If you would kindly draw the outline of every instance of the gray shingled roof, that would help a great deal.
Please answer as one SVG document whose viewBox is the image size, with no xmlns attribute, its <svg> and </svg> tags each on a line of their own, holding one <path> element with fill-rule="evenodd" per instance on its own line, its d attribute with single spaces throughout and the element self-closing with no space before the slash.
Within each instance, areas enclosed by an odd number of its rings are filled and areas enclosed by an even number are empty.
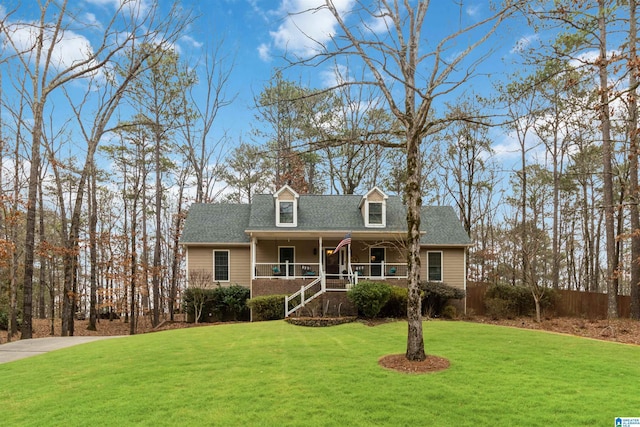
<svg viewBox="0 0 640 427">
<path fill-rule="evenodd" d="M 298 218 L 296 230 L 325 230 L 329 231 L 338 230 L 363 231 L 369 229 L 365 227 L 363 218 L 358 207 L 362 197 L 358 195 L 300 195 L 298 201 Z M 272 230 L 283 230 L 275 226 L 275 203 L 272 195 L 258 195 L 253 197 L 251 216 L 248 226 L 248 230 L 257 230 L 261 231 Z M 401 231 L 406 229 L 404 208 L 399 197 L 390 196 L 387 202 L 387 231 Z"/>
<path fill-rule="evenodd" d="M 283 232 L 312 230 L 323 231 L 353 231 L 357 232 L 371 230 L 365 226 L 363 218 L 358 207 L 362 197 L 358 195 L 300 195 L 298 202 L 298 220 L 297 227 L 284 229 L 275 226 L 275 203 L 272 195 L 255 195 L 251 205 L 209 204 L 194 204 L 190 208 L 181 240 L 182 243 L 247 243 L 249 239 L 245 231 L 279 231 Z M 422 229 L 426 231 L 421 240 L 422 244 L 445 245 L 466 245 L 471 243 L 453 208 L 448 206 L 422 207 Z M 383 230 L 391 232 L 404 232 L 406 228 L 406 209 L 403 205 L 400 197 L 390 195 L 386 203 L 386 226 Z M 376 232 L 382 230 L 377 227 Z"/>
<path fill-rule="evenodd" d="M 425 233 L 421 239 L 421 244 L 438 245 L 470 245 L 471 241 L 464 228 L 456 215 L 455 210 L 449 206 L 423 206 L 421 210 L 421 228 Z"/>
<path fill-rule="evenodd" d="M 181 243 L 213 243 L 217 242 L 232 243 L 249 243 L 249 236 L 245 233 L 249 219 L 251 206 L 246 204 L 209 204 L 195 203 L 190 206 L 181 239 Z"/>
</svg>

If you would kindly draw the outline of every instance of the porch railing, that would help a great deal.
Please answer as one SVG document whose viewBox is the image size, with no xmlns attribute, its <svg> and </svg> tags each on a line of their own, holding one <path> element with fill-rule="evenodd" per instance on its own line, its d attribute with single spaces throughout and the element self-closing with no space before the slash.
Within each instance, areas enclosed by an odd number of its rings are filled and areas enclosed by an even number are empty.
<svg viewBox="0 0 640 427">
<path fill-rule="evenodd" d="M 365 279 L 376 279 L 399 278 L 408 278 L 408 268 L 406 263 L 390 263 L 382 262 L 380 263 L 352 263 L 351 267 L 354 275 L 357 279 L 353 281 Z"/>
<path fill-rule="evenodd" d="M 358 280 L 367 279 L 381 279 L 404 278 L 408 278 L 408 268 L 406 263 L 390 263 L 383 262 L 379 263 L 352 263 L 350 270 L 345 270 L 338 273 L 326 273 L 328 278 L 337 279 L 348 279 L 353 278 L 352 282 L 357 283 Z M 276 262 L 272 263 L 255 263 L 255 278 L 315 278 L 320 277 L 321 267 L 320 263 L 295 263 L 285 262 L 283 263 Z"/>
<path fill-rule="evenodd" d="M 287 261 L 282 263 L 278 262 L 274 263 L 255 263 L 255 278 L 271 278 L 275 277 L 282 278 L 316 278 L 320 277 L 320 264 L 316 263 L 291 263 Z"/>
<path fill-rule="evenodd" d="M 285 317 L 286 317 L 303 307 L 309 302 L 326 292 L 326 286 L 322 276 L 317 278 L 307 285 L 301 287 L 301 289 L 293 294 L 285 298 Z M 292 308 L 288 308 L 291 304 Z"/>
</svg>

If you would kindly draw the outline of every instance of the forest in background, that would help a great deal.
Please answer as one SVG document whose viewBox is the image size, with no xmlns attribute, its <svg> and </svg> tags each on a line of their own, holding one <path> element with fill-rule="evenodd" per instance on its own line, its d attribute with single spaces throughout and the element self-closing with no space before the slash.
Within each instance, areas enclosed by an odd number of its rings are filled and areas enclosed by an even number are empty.
<svg viewBox="0 0 640 427">
<path fill-rule="evenodd" d="M 454 30 L 428 51 L 413 65 L 424 67 L 411 82 L 401 72 L 394 87 L 383 75 L 376 85 L 358 62 L 335 68 L 335 85 L 328 88 L 303 84 L 295 73 L 320 61 L 337 60 L 339 53 L 325 46 L 311 59 L 293 58 L 288 66 L 273 70 L 272 78 L 255 97 L 255 120 L 247 125 L 247 140 L 231 140 L 212 131 L 223 127 L 218 113 L 236 100 L 227 85 L 234 72 L 233 56 L 226 53 L 225 40 L 214 40 L 196 63 L 184 59 L 173 45 L 197 17 L 178 6 L 164 12 L 155 4 L 136 7 L 136 2 L 124 2 L 75 61 L 56 61 L 56 46 L 66 33 L 87 29 L 65 2 L 41 2 L 39 21 L 15 21 L 9 8 L 0 25 L 2 52 L 0 79 L 0 317 L 7 317 L 9 329 L 30 338 L 32 317 L 62 317 L 62 335 L 73 335 L 75 314 L 87 315 L 94 327 L 97 316 L 114 312 L 126 318 L 134 334 L 138 315 L 150 316 L 154 325 L 177 312 L 185 282 L 180 233 L 190 203 L 249 203 L 254 194 L 271 192 L 286 183 L 302 194 L 362 194 L 376 185 L 391 194 L 419 193 L 422 204 L 454 205 L 474 244 L 468 255 L 469 281 L 529 286 L 535 298 L 549 288 L 581 290 L 631 296 L 631 317 L 640 318 L 637 284 L 640 280 L 640 215 L 638 211 L 638 134 L 636 93 L 638 73 L 635 2 L 596 1 L 508 2 L 483 25 L 507 25 L 510 19 L 524 19 L 536 34 L 553 34 L 553 40 L 536 36 L 521 45 L 513 57 L 516 73 L 494 81 L 480 93 L 472 88 L 492 52 L 477 25 Z M 389 8 L 387 32 L 375 34 L 381 50 L 368 58 L 383 69 L 403 68 L 404 51 L 388 41 L 405 27 L 406 11 Z M 505 163 L 495 139 L 499 132 L 510 136 L 511 163 Z M 402 86 L 402 101 L 430 108 L 401 111 L 392 101 Z M 465 36 L 471 49 L 460 53 L 448 40 Z M 406 131 L 420 120 L 415 144 L 409 147 Z M 61 119 L 55 111 L 63 101 L 73 114 Z M 372 2 L 376 7 L 358 12 L 378 14 L 388 2 Z M 617 309 L 610 303 L 608 316 L 617 317 Z"/>
</svg>

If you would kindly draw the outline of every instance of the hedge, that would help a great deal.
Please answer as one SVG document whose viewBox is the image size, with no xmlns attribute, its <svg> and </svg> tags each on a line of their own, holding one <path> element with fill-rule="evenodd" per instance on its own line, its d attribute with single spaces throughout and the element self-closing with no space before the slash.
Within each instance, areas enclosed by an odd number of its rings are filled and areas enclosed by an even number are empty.
<svg viewBox="0 0 640 427">
<path fill-rule="evenodd" d="M 261 296 L 250 299 L 247 303 L 252 312 L 252 321 L 258 321 L 275 320 L 284 319 L 284 306 L 286 295 L 269 295 L 267 296 Z"/>
<path fill-rule="evenodd" d="M 203 322 L 249 320 L 249 309 L 247 305 L 247 301 L 250 295 L 250 290 L 244 286 L 236 285 L 225 287 L 219 285 L 213 289 L 193 288 L 186 289 L 183 295 L 183 306 L 189 320 Z M 196 307 L 201 308 L 200 318 L 196 320 Z"/>
</svg>

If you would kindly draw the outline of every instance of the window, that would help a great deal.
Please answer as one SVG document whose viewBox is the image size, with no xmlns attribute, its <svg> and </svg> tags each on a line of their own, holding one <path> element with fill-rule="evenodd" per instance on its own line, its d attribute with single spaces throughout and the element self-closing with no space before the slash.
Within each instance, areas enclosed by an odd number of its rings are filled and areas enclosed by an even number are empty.
<svg viewBox="0 0 640 427">
<path fill-rule="evenodd" d="M 428 281 L 442 281 L 442 252 L 427 252 L 428 276 Z"/>
<path fill-rule="evenodd" d="M 223 250 L 219 251 L 214 251 L 214 281 L 229 281 L 229 251 Z"/>
<path fill-rule="evenodd" d="M 294 224 L 294 203 L 291 201 L 279 201 L 279 224 Z"/>
<path fill-rule="evenodd" d="M 368 221 L 370 225 L 383 225 L 383 204 L 380 202 L 368 202 Z"/>
</svg>

